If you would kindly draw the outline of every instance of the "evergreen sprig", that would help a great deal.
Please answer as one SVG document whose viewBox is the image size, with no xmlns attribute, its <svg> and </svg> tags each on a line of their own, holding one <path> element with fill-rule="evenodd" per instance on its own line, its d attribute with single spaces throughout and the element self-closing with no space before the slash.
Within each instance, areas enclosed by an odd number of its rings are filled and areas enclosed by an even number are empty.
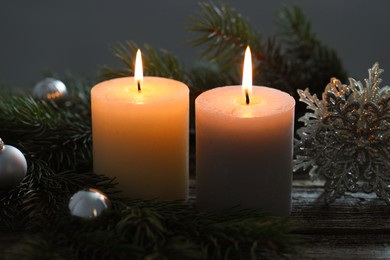
<svg viewBox="0 0 390 260">
<path fill-rule="evenodd" d="M 293 248 L 297 245 L 298 240 L 287 231 L 291 231 L 291 223 L 285 218 L 268 217 L 253 211 L 245 211 L 231 210 L 220 213 L 203 213 L 196 210 L 193 205 L 172 201 L 161 202 L 161 201 L 128 200 L 112 197 L 113 209 L 94 220 L 90 221 L 72 217 L 66 212 L 59 211 L 57 216 L 48 223 L 40 223 L 41 232 L 28 234 L 22 240 L 6 251 L 4 256 L 13 259 L 22 252 L 26 259 L 33 259 L 39 257 L 62 259 L 243 259 L 270 256 L 281 256 L 294 252 Z"/>
<path fill-rule="evenodd" d="M 262 38 L 261 33 L 255 30 L 249 22 L 236 9 L 232 8 L 226 3 L 221 2 L 218 6 L 212 3 L 200 3 L 200 12 L 198 16 L 191 17 L 191 23 L 187 31 L 194 33 L 199 36 L 189 42 L 195 46 L 206 45 L 206 48 L 200 52 L 200 56 L 207 59 L 211 63 L 217 62 L 221 65 L 221 70 L 226 72 L 237 65 L 242 63 L 242 53 L 248 44 L 254 50 L 258 50 Z"/>
<path fill-rule="evenodd" d="M 144 75 L 149 75 L 170 78 L 183 81 L 185 76 L 185 72 L 184 67 L 175 56 L 166 50 L 162 49 L 156 50 L 146 43 L 142 49 L 142 55 L 144 71 Z M 122 77 L 126 77 L 134 74 L 135 55 L 137 50 L 141 47 L 132 41 L 126 41 L 122 43 L 121 42 L 111 45 L 111 49 L 113 53 L 126 67 L 123 69 L 117 69 L 106 66 L 102 67 L 101 79 L 108 79 Z"/>
<path fill-rule="evenodd" d="M 150 258 L 197 259 L 246 258 L 252 256 L 282 255 L 294 252 L 296 237 L 291 232 L 292 225 L 287 218 L 279 218 L 269 217 L 253 211 L 232 210 L 217 214 L 198 211 L 193 204 L 179 201 L 132 200 L 116 196 L 115 180 L 91 173 L 91 120 L 89 95 L 91 86 L 80 80 L 69 81 L 65 80 L 70 91 L 69 95 L 60 100 L 54 101 L 35 100 L 27 94 L 15 93 L 10 92 L 0 97 L 0 119 L 3 123 L 0 127 L 0 134 L 7 143 L 15 146 L 25 153 L 28 163 L 28 172 L 21 184 L 12 190 L 0 192 L 0 231 L 20 232 L 22 238 L 0 256 L 6 259 L 22 258 L 27 259 L 139 259 Z M 71 216 L 68 207 L 69 198 L 79 190 L 90 187 L 99 189 L 110 197 L 113 208 L 97 219 L 88 221 Z"/>
<path fill-rule="evenodd" d="M 201 59 L 188 69 L 183 66 L 174 55 L 165 50 L 154 51 L 149 45 L 145 45 L 146 52 L 157 54 L 145 57 L 146 63 L 159 64 L 148 71 L 149 75 L 159 75 L 164 72 L 163 76 L 184 81 L 190 88 L 195 96 L 205 90 L 216 87 L 236 84 L 240 84 L 243 52 L 247 45 L 251 45 L 254 67 L 254 84 L 273 87 L 289 93 L 298 100 L 297 90 L 308 87 L 317 94 L 321 93 L 331 77 L 336 77 L 342 80 L 346 80 L 346 73 L 335 50 L 321 43 L 312 29 L 310 24 L 299 7 L 285 8 L 276 13 L 277 32 L 266 39 L 259 30 L 258 30 L 234 8 L 223 2 L 213 3 L 203 2 L 199 4 L 200 9 L 197 15 L 191 17 L 187 30 L 195 36 L 190 42 L 194 46 L 201 46 L 200 55 Z M 123 61 L 126 66 L 125 70 L 119 70 L 104 68 L 102 75 L 106 78 L 132 75 L 136 44 L 132 42 L 117 43 L 112 52 Z M 297 119 L 305 112 L 304 106 L 297 102 Z M 166 54 L 169 58 L 168 61 L 169 67 L 162 66 L 167 60 Z"/>
<path fill-rule="evenodd" d="M 57 102 L 36 100 L 26 94 L 12 93 L 0 96 L 0 137 L 8 144 L 16 146 L 25 153 L 29 166 L 27 175 L 21 184 L 12 190 L 0 193 L 0 230 L 20 230 L 25 236 L 17 243 L 6 251 L 2 257 L 14 258 L 69 259 L 94 257 L 107 259 L 154 258 L 195 259 L 248 258 L 280 256 L 293 251 L 296 237 L 291 233 L 291 224 L 288 219 L 269 217 L 253 211 L 230 210 L 222 213 L 207 213 L 198 211 L 192 204 L 178 201 L 151 201 L 124 199 L 116 196 L 114 180 L 92 173 L 90 90 L 93 82 L 69 77 L 65 81 L 71 95 Z M 238 84 L 241 80 L 241 59 L 244 48 L 248 45 L 252 47 L 255 69 L 255 84 L 275 87 L 295 95 L 296 89 L 313 84 L 310 88 L 324 87 L 332 75 L 344 80 L 345 73 L 335 52 L 322 44 L 311 30 L 310 24 L 298 7 L 282 9 L 277 15 L 279 30 L 276 35 L 265 39 L 241 14 L 227 4 L 219 2 L 218 4 L 200 3 L 200 14 L 192 18 L 189 30 L 197 36 L 191 43 L 203 48 L 202 59 L 188 70 L 172 53 L 161 49 L 157 50 L 147 45 L 143 47 L 145 74 L 176 79 L 187 83 L 195 96 L 205 89 L 225 85 Z M 95 220 L 87 221 L 70 216 L 67 206 L 69 199 L 74 192 L 87 187 L 97 188 L 109 195 L 113 208 Z M 133 41 L 112 45 L 113 52 L 125 65 L 124 69 L 103 68 L 101 76 L 105 79 L 132 75 L 135 53 L 138 47 Z"/>
<path fill-rule="evenodd" d="M 85 116 L 74 112 L 74 110 L 68 111 L 58 104 L 50 101 L 35 100 L 30 96 L 0 96 L 0 131 L 2 139 L 8 144 L 18 147 L 25 153 L 28 159 L 35 158 L 48 162 L 50 167 L 55 170 L 68 169 L 72 168 L 79 163 L 83 161 L 87 161 L 91 159 L 91 137 L 90 116 L 88 112 Z M 71 101 L 65 105 L 71 105 Z"/>
<path fill-rule="evenodd" d="M 290 64 L 288 76 L 295 85 L 295 89 L 303 89 L 303 86 L 310 86 L 310 89 L 313 89 L 317 95 L 321 95 L 325 86 L 329 82 L 330 78 L 335 77 L 346 81 L 347 77 L 346 72 L 342 65 L 341 61 L 334 49 L 328 47 L 321 42 L 313 31 L 310 22 L 307 20 L 302 11 L 298 6 L 294 6 L 290 9 L 286 8 L 277 12 L 277 22 L 278 30 L 277 37 L 284 49 L 284 52 L 287 56 Z"/>
<path fill-rule="evenodd" d="M 297 90 L 307 85 L 321 93 L 324 87 L 331 77 L 337 75 L 338 78 L 346 79 L 346 74 L 335 51 L 321 43 L 312 30 L 310 23 L 305 17 L 300 8 L 296 6 L 278 11 L 276 23 L 278 30 L 275 36 L 271 36 L 267 39 L 263 39 L 262 34 L 258 31 L 235 9 L 224 3 L 217 5 L 209 3 L 200 3 L 201 11 L 200 15 L 192 19 L 190 30 L 199 36 L 191 42 L 196 46 L 202 45 L 206 48 L 200 54 L 209 61 L 224 64 L 220 66 L 225 71 L 233 70 L 241 63 L 243 51 L 247 45 L 251 46 L 254 59 L 255 73 L 254 84 L 265 85 L 277 88 L 287 92 L 297 98 Z"/>
</svg>

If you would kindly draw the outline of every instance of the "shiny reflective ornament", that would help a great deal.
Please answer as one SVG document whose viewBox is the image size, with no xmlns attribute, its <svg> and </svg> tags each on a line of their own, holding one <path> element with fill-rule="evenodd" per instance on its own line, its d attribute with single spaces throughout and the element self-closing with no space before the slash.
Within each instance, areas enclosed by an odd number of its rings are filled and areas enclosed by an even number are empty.
<svg viewBox="0 0 390 260">
<path fill-rule="evenodd" d="M 25 158 L 21 151 L 14 147 L 9 145 L 5 145 L 3 141 L 0 138 L 0 190 L 7 190 L 16 187 L 22 181 L 26 174 L 27 170 L 27 163 Z"/>
<path fill-rule="evenodd" d="M 390 94 L 390 86 L 380 86 L 382 70 L 376 62 L 369 70 L 369 77 L 363 83 L 352 78 L 349 79 L 349 84 L 342 84 L 337 78 L 332 78 L 330 82 L 326 87 L 321 100 L 315 95 L 311 95 L 308 89 L 298 91 L 301 101 L 305 103 L 310 111 L 298 120 L 303 122 L 304 126 L 297 130 L 298 137 L 295 141 L 295 160 L 294 171 L 301 170 L 308 170 L 313 179 L 319 178 L 325 180 L 324 189 L 325 202 L 330 203 L 342 196 L 347 192 L 357 192 L 374 193 L 390 206 Z"/>
<path fill-rule="evenodd" d="M 67 89 L 65 85 L 62 81 L 52 78 L 45 78 L 45 79 L 37 83 L 34 88 L 32 93 L 34 98 L 38 99 L 51 100 L 55 100 L 60 99 L 67 95 Z"/>
<path fill-rule="evenodd" d="M 88 189 L 86 190 L 82 190 L 75 193 L 71 198 L 68 205 L 70 210 L 71 215 L 79 217 L 88 219 L 97 217 L 101 215 L 105 210 L 109 209 L 111 205 L 109 199 L 103 193 L 96 189 Z"/>
</svg>

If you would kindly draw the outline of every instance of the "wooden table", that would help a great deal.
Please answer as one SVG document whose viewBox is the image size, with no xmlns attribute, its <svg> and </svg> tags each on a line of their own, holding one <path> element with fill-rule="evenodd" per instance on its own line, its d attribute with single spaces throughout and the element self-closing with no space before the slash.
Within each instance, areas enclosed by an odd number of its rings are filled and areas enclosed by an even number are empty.
<svg viewBox="0 0 390 260">
<path fill-rule="evenodd" d="M 293 256 L 292 259 L 390 259 L 390 206 L 386 205 L 384 201 L 378 199 L 375 194 L 356 193 L 352 194 L 350 193 L 327 206 L 321 196 L 323 189 L 322 182 L 313 182 L 304 175 L 297 175 L 293 182 L 293 190 L 292 199 L 293 207 L 291 217 L 296 224 L 297 228 L 295 232 L 303 238 L 306 243 L 300 248 L 300 252 L 297 256 Z M 195 200 L 195 181 L 191 179 L 190 188 L 191 193 L 190 197 Z"/>
<path fill-rule="evenodd" d="M 373 194 L 368 195 L 363 193 L 349 194 L 337 200 L 332 204 L 327 206 L 320 197 L 323 189 L 321 183 L 314 183 L 309 180 L 294 180 L 293 185 L 293 209 L 291 217 L 296 223 L 297 229 L 294 231 L 301 236 L 307 242 L 301 248 L 300 254 L 291 258 L 294 259 L 390 259 L 390 207 L 380 200 Z M 0 232 L 0 252 L 17 241 L 22 234 Z M 195 200 L 195 182 L 192 178 L 191 183 L 191 198 Z"/>
<path fill-rule="evenodd" d="M 322 182 L 312 182 L 304 172 L 300 174 L 294 174 L 292 201 L 293 205 L 291 217 L 296 222 L 298 227 L 296 233 L 302 236 L 308 242 L 301 249 L 301 253 L 292 259 L 390 259 L 390 205 L 386 205 L 384 201 L 377 198 L 375 194 L 356 193 L 352 194 L 350 193 L 343 197 L 338 199 L 330 205 L 326 205 L 321 197 L 323 190 Z M 195 166 L 195 151 L 191 150 L 190 155 L 190 167 L 193 177 Z M 191 186 L 192 196 L 195 200 L 195 181 L 191 180 Z M 189 147 L 193 149 L 194 145 Z"/>
<path fill-rule="evenodd" d="M 320 197 L 323 190 L 321 183 L 314 183 L 309 180 L 295 180 L 293 184 L 293 205 L 292 218 L 298 225 L 297 233 L 301 235 L 308 243 L 302 247 L 302 253 L 292 259 L 390 259 L 390 206 L 387 206 L 384 201 L 380 200 L 373 194 L 356 193 L 352 194 L 350 193 L 329 205 L 325 205 L 324 201 Z"/>
</svg>

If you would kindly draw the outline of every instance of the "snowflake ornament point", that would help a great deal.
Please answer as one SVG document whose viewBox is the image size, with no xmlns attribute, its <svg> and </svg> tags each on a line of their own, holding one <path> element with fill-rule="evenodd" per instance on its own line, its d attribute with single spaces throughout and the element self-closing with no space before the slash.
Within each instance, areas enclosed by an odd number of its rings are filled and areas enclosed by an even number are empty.
<svg viewBox="0 0 390 260">
<path fill-rule="evenodd" d="M 388 86 L 380 87 L 381 80 L 380 75 L 384 72 L 376 62 L 368 71 L 369 78 L 364 81 L 365 85 L 350 77 L 348 85 L 342 84 L 337 78 L 332 78 L 326 87 L 321 101 L 315 95 L 311 95 L 308 89 L 298 91 L 301 101 L 307 104 L 307 109 L 312 110 L 298 120 L 305 124 L 297 132 L 298 137 L 295 141 L 295 150 L 294 171 L 310 169 L 310 174 L 313 179 L 320 178 L 325 180 L 324 191 L 325 202 L 330 203 L 342 196 L 346 192 L 357 192 L 374 193 L 390 205 L 390 90 Z"/>
</svg>

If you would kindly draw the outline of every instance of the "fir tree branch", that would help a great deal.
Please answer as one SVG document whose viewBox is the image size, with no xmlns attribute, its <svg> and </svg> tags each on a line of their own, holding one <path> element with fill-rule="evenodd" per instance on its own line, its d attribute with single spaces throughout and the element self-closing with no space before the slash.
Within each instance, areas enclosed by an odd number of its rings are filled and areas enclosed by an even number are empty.
<svg viewBox="0 0 390 260">
<path fill-rule="evenodd" d="M 324 45 L 320 41 L 312 30 L 310 22 L 306 18 L 301 10 L 297 5 L 290 8 L 285 8 L 277 12 L 277 20 L 278 30 L 277 38 L 283 44 L 285 54 L 291 62 L 291 69 L 288 76 L 295 82 L 298 88 L 310 87 L 317 95 L 321 95 L 326 85 L 332 77 L 340 78 L 343 82 L 347 78 L 346 73 L 338 56 L 335 50 Z"/>
<path fill-rule="evenodd" d="M 170 78 L 182 81 L 185 80 L 185 71 L 184 67 L 173 54 L 163 49 L 155 50 L 149 45 L 145 44 L 142 49 L 142 56 L 144 68 L 144 75 L 158 76 Z M 108 79 L 122 77 L 133 76 L 134 74 L 135 55 L 138 48 L 140 48 L 137 44 L 131 41 L 127 41 L 123 43 L 118 43 L 111 46 L 113 54 L 125 65 L 125 69 L 114 69 L 107 67 L 103 67 L 101 75 L 102 79 Z"/>
<path fill-rule="evenodd" d="M 194 46 L 205 46 L 198 55 L 212 65 L 214 69 L 219 69 L 212 74 L 219 75 L 224 75 L 231 79 L 227 79 L 237 85 L 240 80 L 240 65 L 242 62 L 242 54 L 247 45 L 257 45 L 261 38 L 261 36 L 258 32 L 254 32 L 249 22 L 245 19 L 233 8 L 226 4 L 220 2 L 220 6 L 217 6 L 212 3 L 203 2 L 199 3 L 200 11 L 197 16 L 190 17 L 190 25 L 187 29 L 189 32 L 194 33 L 197 37 L 189 42 Z"/>
<path fill-rule="evenodd" d="M 222 73 L 221 63 L 213 63 L 204 61 L 200 61 L 193 65 L 187 76 L 188 82 L 187 84 L 190 86 L 191 94 L 194 94 L 196 96 L 202 92 L 208 90 L 208 89 L 222 86 L 233 85 L 237 84 L 238 76 L 239 78 L 237 71 L 233 71 L 227 74 Z"/>
<path fill-rule="evenodd" d="M 239 12 L 225 3 L 220 3 L 219 6 L 209 3 L 200 3 L 201 13 L 198 18 L 193 17 L 191 21 L 192 25 L 189 29 L 190 32 L 197 33 L 199 36 L 190 42 L 195 46 L 203 45 L 206 49 L 201 52 L 201 56 L 206 57 L 211 62 L 217 62 L 224 65 L 220 67 L 223 73 L 227 72 L 231 74 L 232 70 L 238 71 L 236 66 L 242 64 L 242 54 L 247 45 L 251 46 L 255 68 L 257 72 L 254 80 L 255 84 L 264 85 L 269 85 L 283 90 L 293 95 L 295 88 L 287 76 L 288 62 L 282 54 L 281 49 L 277 41 L 271 38 L 263 43 L 262 34 L 255 30 L 252 26 Z M 234 73 L 237 75 L 236 84 L 240 81 L 241 73 Z"/>
<path fill-rule="evenodd" d="M 191 24 L 187 29 L 197 36 L 190 42 L 193 46 L 204 46 L 199 55 L 206 61 L 197 64 L 187 72 L 174 56 L 163 50 L 157 51 L 145 44 L 146 52 L 145 56 L 146 70 L 146 75 L 154 75 L 168 77 L 183 81 L 188 84 L 195 94 L 203 90 L 223 85 L 240 84 L 241 76 L 242 53 L 247 45 L 251 46 L 254 59 L 255 71 L 254 83 L 258 85 L 265 85 L 280 89 L 289 93 L 297 98 L 296 90 L 309 85 L 320 93 L 331 77 L 345 78 L 345 72 L 335 51 L 323 45 L 312 31 L 310 24 L 298 7 L 286 8 L 277 13 L 279 31 L 276 36 L 264 40 L 260 32 L 253 28 L 251 24 L 235 9 L 230 7 L 227 3 L 220 2 L 216 5 L 212 3 L 199 3 L 200 11 L 198 15 L 191 18 Z M 127 68 L 120 70 L 103 68 L 103 78 L 127 76 L 132 74 L 135 52 L 138 47 L 134 42 L 124 42 L 113 46 L 113 53 L 124 63 Z"/>
<path fill-rule="evenodd" d="M 2 90 L 3 94 L 0 97 L 0 136 L 6 143 L 17 147 L 24 153 L 28 160 L 45 160 L 54 171 L 60 171 L 67 170 L 89 163 L 92 157 L 91 150 L 92 141 L 91 134 L 90 90 L 94 82 L 88 78 L 84 78 L 68 73 L 67 73 L 62 80 L 66 84 L 68 91 L 67 96 L 55 101 L 36 100 L 27 93 L 8 89 Z"/>
<path fill-rule="evenodd" d="M 49 255 L 59 254 L 59 257 L 66 257 L 70 252 L 78 259 L 88 258 L 99 255 L 105 259 L 139 259 L 149 258 L 178 259 L 226 259 L 273 256 L 282 256 L 286 253 L 293 253 L 298 240 L 291 233 L 291 223 L 284 218 L 267 217 L 254 211 L 244 210 L 230 210 L 220 213 L 205 213 L 197 211 L 193 206 L 181 202 L 163 201 L 126 200 L 113 198 L 113 210 L 92 221 L 88 221 L 72 217 L 67 214 L 62 215 L 58 214 L 50 223 L 42 223 L 40 235 L 27 236 L 12 248 L 8 249 L 5 255 L 11 257 L 20 254 L 20 249 L 24 249 L 26 253 L 25 257 L 37 254 L 40 250 Z M 46 238 L 50 238 L 49 242 Z"/>
<path fill-rule="evenodd" d="M 297 241 L 291 230 L 291 224 L 287 219 L 268 217 L 253 211 L 230 210 L 219 214 L 200 212 L 191 204 L 180 202 L 134 200 L 116 197 L 113 180 L 90 173 L 91 159 L 91 123 L 89 91 L 92 83 L 74 80 L 70 76 L 68 86 L 71 94 L 64 100 L 57 102 L 37 101 L 28 96 L 12 93 L 0 97 L 0 135 L 6 143 L 20 148 L 25 154 L 29 163 L 28 174 L 19 186 L 9 191 L 0 193 L 0 226 L 4 229 L 29 231 L 26 237 L 5 253 L 5 257 L 44 257 L 66 259 L 84 258 L 97 256 L 108 259 L 151 258 L 193 259 L 248 258 L 280 256 L 293 251 Z M 242 52 L 247 45 L 252 46 L 256 75 L 255 84 L 271 86 L 292 93 L 305 86 L 323 88 L 332 76 L 343 79 L 345 73 L 335 51 L 322 44 L 313 32 L 309 23 L 298 7 L 287 8 L 278 13 L 278 25 L 280 29 L 276 36 L 264 39 L 241 14 L 227 4 L 219 2 L 218 4 L 200 3 L 201 13 L 193 19 L 189 30 L 198 36 L 191 43 L 205 48 L 202 53 L 204 60 L 187 70 L 174 55 L 164 50 L 154 49 L 148 45 L 143 46 L 145 75 L 161 76 L 183 81 L 190 86 L 193 94 L 215 86 L 238 84 L 241 80 Z M 97 188 L 110 195 L 112 209 L 93 221 L 86 221 L 70 216 L 68 208 L 69 197 L 75 192 L 86 187 Z M 112 45 L 113 54 L 124 63 L 124 69 L 103 68 L 104 79 L 133 75 L 135 51 L 139 47 L 131 41 Z"/>
<path fill-rule="evenodd" d="M 217 62 L 223 64 L 222 71 L 224 71 L 237 64 L 240 64 L 243 50 L 249 45 L 255 50 L 259 49 L 259 43 L 261 40 L 261 34 L 254 30 L 249 22 L 241 16 L 242 15 L 225 3 L 221 3 L 217 6 L 211 3 L 203 2 L 199 4 L 201 10 L 198 17 L 191 17 L 191 24 L 187 31 L 198 34 L 198 37 L 189 42 L 196 46 L 204 45 L 207 48 L 200 52 L 201 57 L 205 57 L 209 62 Z"/>
<path fill-rule="evenodd" d="M 254 81 L 255 84 L 271 86 L 285 91 L 298 98 L 295 90 L 308 86 L 316 89 L 319 94 L 332 76 L 345 79 L 346 75 L 339 58 L 334 50 L 323 45 L 312 31 L 310 24 L 298 7 L 286 8 L 281 11 L 277 12 L 279 32 L 276 36 L 263 40 L 260 33 L 254 29 L 243 16 L 224 2 L 217 5 L 210 3 L 200 3 L 201 13 L 191 20 L 192 24 L 189 28 L 189 32 L 195 32 L 199 36 L 190 42 L 195 46 L 206 46 L 201 53 L 201 57 L 206 57 L 209 62 L 223 64 L 220 70 L 231 75 L 233 70 L 237 70 L 234 64 L 241 64 L 242 54 L 246 45 L 251 45 L 256 73 Z"/>
<path fill-rule="evenodd" d="M 78 104 L 68 101 L 65 108 L 52 101 L 36 100 L 29 96 L 0 96 L 0 133 L 5 143 L 16 146 L 25 154 L 28 159 L 35 158 L 47 161 L 54 170 L 71 169 L 77 164 L 91 159 L 91 122 L 89 108 L 86 110 L 80 108 Z"/>
<path fill-rule="evenodd" d="M 2 132 L 12 144 L 24 151 L 27 156 L 29 166 L 27 175 L 19 186 L 7 192 L 0 193 L 0 227 L 4 230 L 22 230 L 25 236 L 1 256 L 6 259 L 43 257 L 65 259 L 85 258 L 95 256 L 111 259 L 146 258 L 151 257 L 191 259 L 210 259 L 274 255 L 281 256 L 286 253 L 292 253 L 297 242 L 295 236 L 291 232 L 291 224 L 285 219 L 268 217 L 253 211 L 227 211 L 219 214 L 199 212 L 193 205 L 175 201 L 151 201 L 126 199 L 115 196 L 114 184 L 112 180 L 104 176 L 98 176 L 88 171 L 91 160 L 91 151 L 89 146 L 76 150 L 68 149 L 63 142 L 72 138 L 75 143 L 91 139 L 90 124 L 90 109 L 88 105 L 75 106 L 73 97 L 84 96 L 85 90 L 81 87 L 79 95 L 72 95 L 58 103 L 33 100 L 30 96 L 11 95 L 1 100 L 0 118 L 7 124 L 0 125 Z M 90 187 L 97 188 L 109 195 L 113 206 L 111 210 L 94 221 L 86 221 L 70 216 L 68 206 L 69 199 L 76 191 Z M 84 127 L 73 127 L 72 124 L 82 122 Z M 86 162 L 79 167 L 80 158 L 84 158 Z M 70 157 L 74 160 L 73 164 L 67 165 Z"/>
<path fill-rule="evenodd" d="M 67 212 L 67 204 L 70 198 L 76 191 L 90 187 L 100 189 L 111 195 L 114 184 L 112 180 L 104 176 L 99 176 L 89 172 L 78 172 L 71 170 L 55 173 L 52 169 L 48 167 L 47 163 L 40 160 L 30 159 L 27 175 L 19 186 L 7 192 L 0 193 L 0 201 L 2 218 L 0 220 L 0 225 L 3 229 L 16 230 L 20 229 L 36 231 L 42 229 L 41 225 L 57 216 L 61 212 Z"/>
</svg>

